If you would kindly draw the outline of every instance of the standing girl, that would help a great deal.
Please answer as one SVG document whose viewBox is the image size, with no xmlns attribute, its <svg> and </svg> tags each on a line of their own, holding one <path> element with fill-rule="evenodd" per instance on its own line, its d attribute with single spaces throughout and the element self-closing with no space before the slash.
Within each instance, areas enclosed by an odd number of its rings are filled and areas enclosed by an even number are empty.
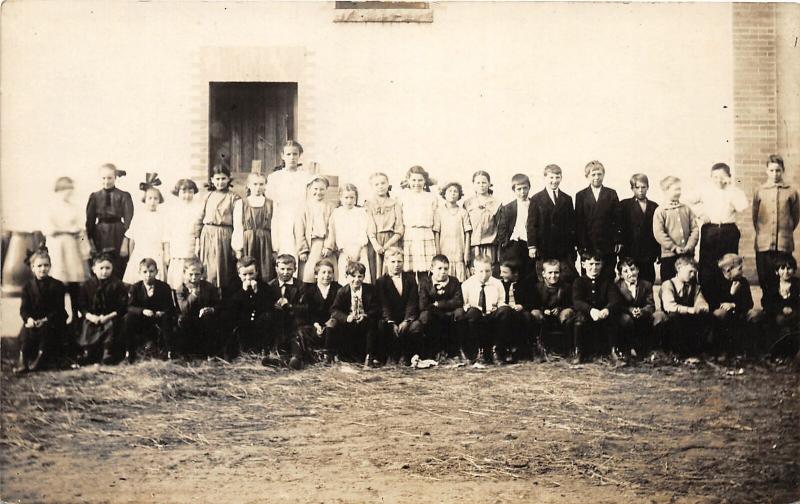
<svg viewBox="0 0 800 504">
<path fill-rule="evenodd" d="M 186 261 L 195 258 L 198 242 L 198 236 L 196 224 L 199 217 L 200 209 L 193 197 L 199 192 L 196 183 L 190 179 L 179 179 L 171 193 L 177 198 L 170 211 L 168 240 L 165 244 L 165 262 L 168 266 L 166 275 L 167 281 L 171 288 L 178 290 L 183 284 L 184 277 L 183 272 Z"/>
<path fill-rule="evenodd" d="M 79 290 L 79 285 L 89 277 L 88 264 L 91 249 L 83 228 L 80 211 L 72 202 L 74 187 L 72 179 L 68 177 L 60 177 L 55 184 L 55 192 L 57 196 L 49 210 L 46 223 L 43 227 L 51 263 L 50 276 L 64 283 L 70 296 L 74 308 Z"/>
<path fill-rule="evenodd" d="M 278 254 L 289 254 L 298 258 L 294 233 L 294 226 L 297 216 L 302 213 L 307 196 L 306 189 L 309 183 L 315 178 L 314 174 L 308 172 L 300 166 L 300 158 L 303 152 L 302 146 L 294 140 L 290 140 L 285 143 L 282 152 L 283 167 L 269 175 L 266 197 L 273 201 L 274 209 L 274 218 L 272 224 L 272 242 Z M 314 262 L 310 264 L 312 270 Z"/>
<path fill-rule="evenodd" d="M 232 237 L 234 233 L 241 233 L 241 220 L 234 219 L 234 211 L 241 212 L 242 201 L 239 196 L 231 191 L 231 176 L 228 167 L 220 163 L 212 167 L 210 178 L 209 192 L 205 198 L 198 223 L 199 235 L 198 256 L 205 266 L 207 275 L 207 281 L 220 289 L 226 288 L 232 279 L 237 276 L 235 265 L 235 253 L 232 247 Z"/>
<path fill-rule="evenodd" d="M 263 282 L 267 283 L 275 277 L 271 228 L 273 209 L 273 201 L 265 197 L 265 191 L 267 183 L 266 178 L 262 173 L 252 172 L 248 176 L 247 181 L 246 198 L 242 200 L 241 213 L 234 209 L 234 220 L 242 223 L 242 234 L 234 233 L 232 243 L 234 250 L 241 250 L 243 255 L 250 256 L 256 259 L 257 269 Z"/>
<path fill-rule="evenodd" d="M 473 231 L 467 211 L 459 206 L 458 202 L 463 196 L 463 189 L 460 183 L 452 182 L 445 185 L 439 192 L 445 201 L 444 207 L 439 209 L 440 229 L 440 253 L 446 256 L 449 261 L 449 274 L 456 277 L 461 283 L 468 277 L 466 268 L 470 260 L 470 236 Z"/>
<path fill-rule="evenodd" d="M 372 279 L 378 279 L 384 272 L 384 263 L 383 258 L 385 250 L 398 244 L 403 235 L 404 229 L 400 206 L 398 201 L 390 197 L 391 188 L 387 175 L 381 172 L 372 174 L 369 179 L 374 190 L 375 198 L 365 201 L 364 205 L 368 218 L 368 232 L 369 244 L 368 249 L 369 269 Z"/>
<path fill-rule="evenodd" d="M 140 183 L 140 188 L 144 193 L 142 200 L 144 204 L 144 210 L 126 232 L 123 247 L 129 257 L 129 261 L 123 279 L 124 283 L 133 284 L 140 280 L 139 269 L 139 264 L 142 259 L 149 258 L 155 260 L 158 267 L 158 279 L 163 281 L 165 277 L 164 256 L 165 232 L 167 228 L 167 224 L 158 209 L 164 201 L 161 192 L 155 187 L 161 184 L 156 173 L 146 173 L 146 182 Z"/>
<path fill-rule="evenodd" d="M 125 260 L 121 254 L 121 248 L 126 230 L 130 227 L 134 212 L 132 199 L 130 194 L 115 187 L 116 179 L 125 175 L 125 171 L 119 170 L 112 164 L 108 163 L 101 166 L 99 171 L 102 189 L 90 195 L 86 210 L 86 231 L 93 251 L 113 254 L 116 269 L 115 274 L 120 278 L 124 270 Z"/>
<path fill-rule="evenodd" d="M 490 257 L 494 268 L 498 264 L 498 258 L 497 247 L 495 243 L 497 231 L 498 214 L 502 203 L 491 195 L 493 194 L 490 176 L 486 171 L 480 170 L 474 173 L 472 178 L 475 195 L 465 200 L 464 207 L 468 214 L 473 228 L 471 239 L 472 257 L 483 255 Z"/>
<path fill-rule="evenodd" d="M 430 186 L 434 184 L 427 171 L 422 166 L 413 166 L 407 171 L 406 182 L 408 189 L 403 192 L 400 199 L 404 229 L 404 263 L 406 271 L 416 272 L 418 282 L 426 275 L 429 270 L 433 256 L 438 253 L 438 238 L 439 232 L 437 212 L 438 205 L 436 196 L 430 192 Z"/>
<path fill-rule="evenodd" d="M 339 283 L 343 284 L 347 281 L 345 273 L 349 262 L 359 262 L 367 266 L 368 262 L 367 249 L 368 241 L 368 218 L 364 208 L 356 206 L 358 199 L 358 191 L 355 185 L 348 183 L 343 185 L 340 196 L 341 206 L 335 209 L 330 217 L 329 233 L 326 242 L 326 248 L 338 252 Z M 364 283 L 371 283 L 370 270 L 366 271 Z"/>
<path fill-rule="evenodd" d="M 296 240 L 295 248 L 299 257 L 300 266 L 298 276 L 305 283 L 315 283 L 314 269 L 317 262 L 323 258 L 328 257 L 332 251 L 327 242 L 329 222 L 334 209 L 334 203 L 325 200 L 326 192 L 329 186 L 329 181 L 324 177 L 316 177 L 307 186 L 308 197 L 302 210 L 295 222 L 294 233 Z"/>
</svg>

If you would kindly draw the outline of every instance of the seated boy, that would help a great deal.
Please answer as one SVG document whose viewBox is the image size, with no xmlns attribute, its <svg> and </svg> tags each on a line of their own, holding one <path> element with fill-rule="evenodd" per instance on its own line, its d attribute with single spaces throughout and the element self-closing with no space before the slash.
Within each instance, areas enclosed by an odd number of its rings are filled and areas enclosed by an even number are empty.
<svg viewBox="0 0 800 504">
<path fill-rule="evenodd" d="M 392 247 L 384 252 L 384 261 L 386 273 L 377 280 L 375 286 L 382 309 L 382 317 L 380 323 L 381 332 L 386 346 L 386 354 L 389 359 L 396 358 L 401 365 L 409 365 L 411 357 L 422 352 L 423 329 L 418 319 L 419 315 L 419 288 L 413 273 L 403 273 L 404 256 L 402 250 L 396 247 Z"/>
<path fill-rule="evenodd" d="M 620 302 L 620 311 L 618 319 L 621 351 L 628 352 L 634 357 L 646 357 L 657 345 L 657 336 L 661 331 L 660 325 L 666 318 L 666 314 L 660 311 L 656 311 L 655 307 L 652 283 L 648 280 L 640 278 L 639 261 L 633 258 L 625 257 L 619 261 L 617 268 L 620 277 L 617 281 L 617 286 L 621 295 Z"/>
<path fill-rule="evenodd" d="M 504 290 L 504 303 L 510 308 L 509 319 L 510 331 L 505 335 L 497 335 L 504 339 L 500 343 L 503 349 L 497 352 L 504 354 L 505 362 L 510 363 L 521 357 L 530 358 L 532 349 L 531 340 L 533 321 L 533 317 L 530 312 L 532 308 L 530 301 L 530 290 L 536 282 L 536 273 L 532 270 L 526 279 L 520 280 L 519 267 L 515 261 L 503 261 L 500 267 L 500 275 Z"/>
<path fill-rule="evenodd" d="M 110 254 L 102 253 L 92 258 L 92 271 L 94 276 L 82 284 L 78 300 L 78 310 L 83 316 L 83 326 L 78 341 L 81 352 L 78 363 L 85 364 L 98 362 L 102 350 L 102 364 L 111 364 L 118 359 L 121 333 L 123 328 L 123 318 L 127 310 L 128 292 L 119 278 L 113 276 L 114 260 Z"/>
<path fill-rule="evenodd" d="M 295 307 L 298 328 L 297 337 L 293 340 L 292 349 L 292 357 L 305 362 L 316 362 L 320 353 L 325 349 L 326 332 L 334 325 L 335 321 L 331 316 L 331 308 L 336 295 L 341 286 L 334 279 L 334 265 L 329 259 L 322 259 L 316 263 L 314 270 L 316 282 L 312 284 L 305 284 L 298 302 Z"/>
<path fill-rule="evenodd" d="M 672 176 L 666 176 L 660 183 L 661 188 L 668 202 L 655 210 L 653 217 L 653 235 L 661 247 L 660 262 L 660 278 L 662 283 L 675 276 L 675 261 L 682 256 L 693 257 L 695 248 L 699 240 L 699 229 L 696 216 L 692 209 L 680 201 L 682 190 L 680 178 Z"/>
<path fill-rule="evenodd" d="M 775 261 L 777 281 L 767 282 L 768 286 L 762 297 L 762 305 L 765 311 L 768 322 L 773 331 L 769 331 L 774 335 L 769 347 L 770 352 L 773 356 L 784 357 L 796 356 L 800 347 L 800 279 L 794 276 L 797 269 L 797 262 L 790 254 L 778 255 Z"/>
<path fill-rule="evenodd" d="M 449 275 L 449 261 L 446 256 L 440 254 L 433 257 L 430 272 L 430 281 L 424 282 L 420 287 L 420 315 L 419 319 L 423 327 L 426 341 L 426 358 L 436 357 L 438 352 L 442 358 L 460 356 L 461 345 L 460 327 L 464 320 L 463 301 L 460 282 L 453 276 Z"/>
<path fill-rule="evenodd" d="M 364 367 L 371 367 L 375 365 L 374 359 L 378 329 L 378 322 L 381 312 L 381 306 L 373 286 L 364 283 L 366 267 L 358 262 L 350 262 L 345 270 L 348 283 L 338 290 L 331 309 L 331 316 L 337 323 L 326 332 L 328 337 L 325 345 L 328 352 L 326 359 L 330 363 L 341 357 L 351 359 L 355 356 L 365 354 Z"/>
<path fill-rule="evenodd" d="M 726 253 L 718 261 L 718 266 L 721 272 L 723 280 L 712 281 L 710 288 L 703 287 L 711 311 L 716 321 L 714 333 L 715 339 L 714 344 L 716 353 L 721 355 L 732 354 L 737 356 L 746 355 L 752 356 L 757 352 L 759 332 L 759 325 L 762 318 L 761 310 L 755 308 L 748 280 L 743 275 L 743 258 L 734 253 Z"/>
<path fill-rule="evenodd" d="M 673 352 L 682 358 L 698 354 L 706 350 L 712 329 L 712 321 L 709 312 L 709 306 L 696 280 L 698 267 L 696 262 L 692 257 L 681 256 L 675 262 L 676 273 L 674 277 L 662 282 L 660 294 L 663 309 L 667 316 L 667 341 L 664 345 L 666 349 Z"/>
<path fill-rule="evenodd" d="M 594 354 L 604 354 L 610 352 L 612 361 L 616 362 L 619 357 L 617 347 L 617 329 L 616 322 L 620 301 L 620 295 L 615 283 L 607 275 L 602 275 L 603 269 L 603 252 L 590 252 L 585 254 L 582 259 L 582 267 L 583 275 L 574 281 L 572 291 L 573 304 L 576 314 L 574 324 L 574 334 L 575 356 L 573 362 L 578 363 L 584 357 Z"/>
<path fill-rule="evenodd" d="M 127 312 L 124 318 L 126 349 L 126 359 L 130 362 L 134 361 L 136 352 L 143 342 L 144 355 L 149 355 L 154 346 L 158 354 L 165 355 L 167 359 L 171 359 L 174 349 L 173 326 L 175 311 L 171 288 L 164 282 L 157 279 L 158 267 L 154 259 L 146 258 L 139 262 L 139 273 L 141 280 L 133 285 L 130 290 Z"/>
<path fill-rule="evenodd" d="M 462 345 L 466 358 L 476 362 L 480 348 L 485 363 L 493 363 L 493 356 L 492 348 L 496 343 L 499 352 L 504 352 L 505 339 L 510 330 L 511 309 L 505 305 L 505 290 L 501 281 L 492 276 L 491 259 L 484 255 L 479 255 L 473 259 L 474 274 L 461 285 L 466 323 L 465 337 Z M 496 356 L 498 360 L 504 359 L 505 354 Z"/>
<path fill-rule="evenodd" d="M 203 279 L 204 267 L 201 261 L 196 258 L 191 258 L 184 261 L 183 272 L 183 282 L 176 292 L 178 311 L 176 335 L 176 348 L 178 352 L 188 358 L 192 355 L 200 355 L 206 357 L 221 355 L 221 345 L 217 310 L 220 302 L 218 290 L 215 286 Z"/>
<path fill-rule="evenodd" d="M 222 308 L 223 346 L 223 358 L 228 361 L 234 358 L 241 352 L 261 352 L 265 347 L 267 333 L 269 329 L 271 311 L 276 299 L 269 289 L 267 284 L 260 281 L 255 258 L 251 256 L 243 256 L 237 262 L 238 281 L 234 281 L 223 296 Z"/>
<path fill-rule="evenodd" d="M 536 326 L 537 339 L 535 343 L 537 352 L 546 358 L 547 352 L 554 352 L 561 355 L 568 355 L 573 349 L 573 321 L 575 312 L 572 307 L 571 285 L 564 282 L 561 276 L 561 261 L 557 259 L 549 259 L 542 262 L 542 276 L 543 282 L 537 283 L 533 288 L 530 312 Z"/>
<path fill-rule="evenodd" d="M 295 314 L 295 305 L 299 302 L 301 295 L 301 287 L 298 280 L 294 278 L 297 263 L 293 255 L 287 254 L 281 254 L 276 257 L 276 267 L 277 277 L 268 283 L 269 298 L 273 300 L 271 313 L 269 318 L 270 323 L 264 350 L 266 355 L 262 362 L 265 365 L 284 365 L 289 364 L 295 370 L 301 367 L 302 360 L 298 358 L 290 359 L 291 347 L 296 344 L 297 332 L 297 322 Z"/>
</svg>

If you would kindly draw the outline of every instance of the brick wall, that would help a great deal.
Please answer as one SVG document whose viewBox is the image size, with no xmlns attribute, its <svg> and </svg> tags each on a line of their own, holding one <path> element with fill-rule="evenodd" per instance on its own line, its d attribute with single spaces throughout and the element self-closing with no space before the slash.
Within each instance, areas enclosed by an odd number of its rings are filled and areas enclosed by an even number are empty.
<svg viewBox="0 0 800 504">
<path fill-rule="evenodd" d="M 756 187 L 765 180 L 765 160 L 768 155 L 778 151 L 778 135 L 776 33 L 776 18 L 775 5 L 766 3 L 733 3 L 734 109 L 734 134 L 735 176 L 739 184 L 751 198 Z M 740 251 L 746 258 L 746 269 L 755 278 L 754 249 L 754 233 L 750 211 L 739 216 L 739 227 L 742 232 Z"/>
</svg>

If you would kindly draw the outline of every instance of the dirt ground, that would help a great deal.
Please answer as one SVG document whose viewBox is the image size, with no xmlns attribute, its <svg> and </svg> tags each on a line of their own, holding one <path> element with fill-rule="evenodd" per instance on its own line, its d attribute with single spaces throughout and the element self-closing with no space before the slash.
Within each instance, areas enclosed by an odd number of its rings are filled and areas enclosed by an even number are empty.
<svg viewBox="0 0 800 504">
<path fill-rule="evenodd" d="M 476 369 L 443 367 L 427 370 L 391 368 L 367 371 L 351 366 L 317 367 L 298 372 L 263 368 L 254 358 L 231 364 L 221 362 L 186 364 L 151 361 L 134 365 L 47 372 L 20 377 L 11 376 L 9 361 L 2 364 L 2 500 L 10 502 L 387 502 L 441 503 L 460 502 L 660 502 L 790 502 L 800 498 L 800 373 L 777 365 L 749 366 L 740 371 L 712 365 L 613 368 L 600 362 L 573 367 L 562 361 Z"/>
</svg>

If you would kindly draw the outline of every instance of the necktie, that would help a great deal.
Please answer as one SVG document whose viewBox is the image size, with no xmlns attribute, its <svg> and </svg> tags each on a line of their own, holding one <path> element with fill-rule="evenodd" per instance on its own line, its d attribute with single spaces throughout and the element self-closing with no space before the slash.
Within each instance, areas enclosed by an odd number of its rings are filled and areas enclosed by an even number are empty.
<svg viewBox="0 0 800 504">
<path fill-rule="evenodd" d="M 486 313 L 487 307 L 485 288 L 486 286 L 485 284 L 481 284 L 481 288 L 478 302 L 479 306 L 484 313 Z"/>
<path fill-rule="evenodd" d="M 354 317 L 360 317 L 363 312 L 361 296 L 358 296 L 354 298 L 354 304 L 353 313 Z"/>
<path fill-rule="evenodd" d="M 557 203 L 558 199 L 558 192 L 557 190 L 553 190 L 553 199 L 554 203 Z"/>
<path fill-rule="evenodd" d="M 680 296 L 682 300 L 685 300 L 687 298 L 688 294 L 688 285 L 685 283 L 684 283 L 681 289 Z"/>
<path fill-rule="evenodd" d="M 281 285 L 281 297 L 285 297 L 286 285 L 285 283 Z"/>
<path fill-rule="evenodd" d="M 509 290 L 508 296 L 507 303 L 514 304 L 516 304 L 515 297 L 515 283 L 511 283 Z"/>
</svg>

